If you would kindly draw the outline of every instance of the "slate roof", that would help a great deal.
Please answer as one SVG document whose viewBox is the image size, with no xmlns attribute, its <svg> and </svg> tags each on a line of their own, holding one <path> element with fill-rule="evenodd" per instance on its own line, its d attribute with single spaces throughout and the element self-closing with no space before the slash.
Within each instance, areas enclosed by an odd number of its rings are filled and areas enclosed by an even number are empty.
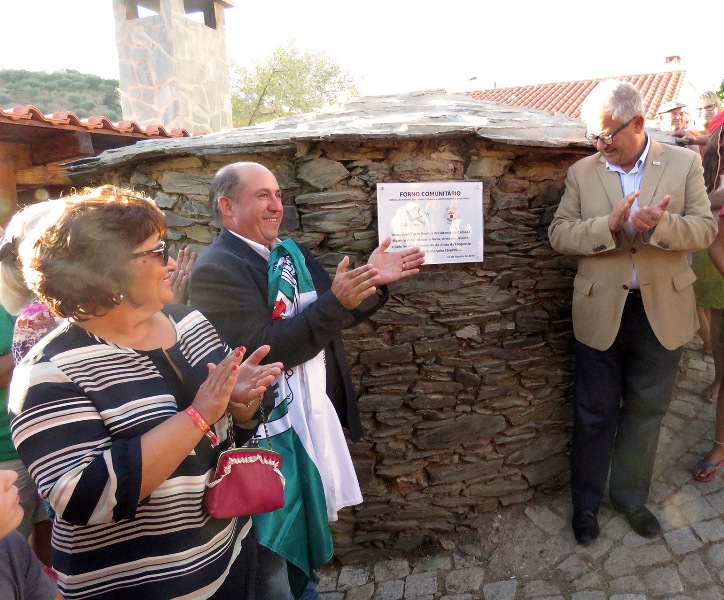
<svg viewBox="0 0 724 600">
<path fill-rule="evenodd" d="M 99 156 L 75 161 L 66 165 L 69 175 L 89 173 L 160 156 L 214 155 L 281 151 L 295 148 L 299 141 L 363 141 L 373 139 L 415 139 L 470 134 L 489 140 L 512 144 L 549 147 L 586 146 L 582 121 L 547 112 L 477 101 L 463 95 L 446 93 L 443 89 L 403 94 L 361 97 L 344 104 L 317 112 L 278 119 L 255 126 L 234 129 L 188 138 L 145 140 L 124 148 L 109 150 Z"/>
<path fill-rule="evenodd" d="M 496 102 L 542 110 L 548 110 L 575 118 L 580 117 L 580 107 L 587 94 L 605 78 L 552 83 L 464 92 L 464 94 L 481 101 Z M 617 76 L 613 78 L 629 82 L 640 90 L 644 98 L 645 115 L 648 120 L 655 119 L 658 108 L 664 103 L 673 99 L 678 99 L 682 91 L 686 78 L 686 70 L 675 70 L 662 72 Z"/>
<path fill-rule="evenodd" d="M 581 121 L 551 112 L 475 100 L 464 95 L 447 93 L 442 89 L 404 94 L 361 97 L 342 105 L 317 112 L 273 120 L 256 126 L 233 129 L 189 138 L 145 140 L 128 147 L 109 150 L 96 157 L 77 160 L 65 166 L 70 176 L 80 176 L 159 157 L 215 155 L 272 152 L 294 150 L 298 142 L 333 141 L 365 141 L 375 139 L 418 139 L 472 135 L 491 141 L 523 146 L 591 148 L 584 136 L 585 128 Z M 652 129 L 650 134 L 659 141 L 671 144 L 671 137 Z"/>
</svg>

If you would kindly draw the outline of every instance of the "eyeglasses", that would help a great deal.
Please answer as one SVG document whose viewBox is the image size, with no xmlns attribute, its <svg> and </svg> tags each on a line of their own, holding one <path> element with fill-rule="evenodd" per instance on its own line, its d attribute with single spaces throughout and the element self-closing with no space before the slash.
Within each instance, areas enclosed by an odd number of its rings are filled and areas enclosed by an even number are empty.
<svg viewBox="0 0 724 600">
<path fill-rule="evenodd" d="M 134 253 L 131 254 L 132 258 L 136 258 L 150 255 L 155 254 L 159 254 L 163 257 L 164 265 L 168 265 L 169 255 L 169 251 L 164 242 L 162 240 L 158 246 L 152 249 L 145 251 Z"/>
<path fill-rule="evenodd" d="M 610 145 L 613 141 L 614 136 L 615 136 L 629 125 L 636 118 L 634 117 L 619 127 L 611 133 L 603 133 L 599 135 L 590 134 L 586 133 L 585 137 L 591 144 L 596 145 L 600 141 L 606 145 Z"/>
<path fill-rule="evenodd" d="M 696 110 L 701 113 L 701 112 L 712 111 L 716 108 L 714 104 L 710 104 L 703 107 L 698 107 Z"/>
</svg>

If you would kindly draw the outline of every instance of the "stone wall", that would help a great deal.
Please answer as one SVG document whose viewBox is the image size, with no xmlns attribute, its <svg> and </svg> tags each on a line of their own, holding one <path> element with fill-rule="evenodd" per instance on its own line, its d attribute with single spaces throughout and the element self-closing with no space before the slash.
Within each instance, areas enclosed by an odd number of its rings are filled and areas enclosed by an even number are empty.
<svg viewBox="0 0 724 600">
<path fill-rule="evenodd" d="M 215 29 L 185 17 L 183 0 L 159 0 L 159 14 L 140 18 L 127 18 L 127 0 L 113 0 L 120 78 L 121 100 L 124 119 L 133 120 L 142 125 L 163 125 L 166 129 L 183 128 L 193 133 L 218 131 L 231 127 L 231 93 L 226 52 L 224 9 L 218 1 L 209 0 L 209 9 L 214 11 Z"/>
<path fill-rule="evenodd" d="M 331 272 L 345 253 L 360 265 L 376 245 L 376 182 L 479 180 L 484 184 L 485 262 L 427 266 L 420 275 L 391 286 L 391 301 L 368 322 L 344 334 L 359 396 L 365 436 L 351 448 L 366 502 L 356 509 L 344 511 L 334 527 L 338 553 L 370 545 L 403 549 L 474 528 L 482 514 L 528 500 L 535 491 L 561 487 L 568 479 L 567 452 L 571 423 L 570 392 L 572 367 L 570 305 L 573 261 L 552 251 L 545 232 L 562 193 L 566 168 L 585 153 L 586 149 L 525 147 L 492 142 L 469 136 L 420 140 L 299 143 L 296 148 L 274 153 L 158 158 L 104 173 L 104 180 L 146 191 L 167 214 L 171 241 L 201 248 L 217 234 L 206 192 L 214 171 L 235 160 L 258 160 L 275 172 L 283 190 L 285 208 L 284 231 L 311 247 Z"/>
</svg>

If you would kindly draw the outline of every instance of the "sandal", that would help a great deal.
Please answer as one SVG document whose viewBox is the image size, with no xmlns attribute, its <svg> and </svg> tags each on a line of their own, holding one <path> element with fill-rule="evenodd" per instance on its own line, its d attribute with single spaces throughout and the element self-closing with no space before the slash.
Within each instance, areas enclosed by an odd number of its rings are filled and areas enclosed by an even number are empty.
<svg viewBox="0 0 724 600">
<path fill-rule="evenodd" d="M 715 463 L 711 462 L 711 463 L 704 462 L 702 458 L 697 464 L 693 476 L 696 481 L 706 483 L 712 481 L 716 476 L 719 470 L 724 464 L 724 460 Z M 701 472 L 709 469 L 714 469 L 707 473 Z"/>
</svg>

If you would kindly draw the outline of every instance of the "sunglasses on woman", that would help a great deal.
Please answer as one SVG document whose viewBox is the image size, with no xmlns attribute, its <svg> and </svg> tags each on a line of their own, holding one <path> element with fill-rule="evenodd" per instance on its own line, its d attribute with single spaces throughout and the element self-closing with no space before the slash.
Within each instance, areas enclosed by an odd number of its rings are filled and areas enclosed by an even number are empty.
<svg viewBox="0 0 724 600">
<path fill-rule="evenodd" d="M 169 251 L 165 243 L 166 242 L 161 241 L 156 247 L 152 249 L 131 254 L 132 258 L 136 258 L 150 255 L 155 254 L 159 254 L 163 257 L 164 265 L 168 265 L 169 255 Z"/>
</svg>

